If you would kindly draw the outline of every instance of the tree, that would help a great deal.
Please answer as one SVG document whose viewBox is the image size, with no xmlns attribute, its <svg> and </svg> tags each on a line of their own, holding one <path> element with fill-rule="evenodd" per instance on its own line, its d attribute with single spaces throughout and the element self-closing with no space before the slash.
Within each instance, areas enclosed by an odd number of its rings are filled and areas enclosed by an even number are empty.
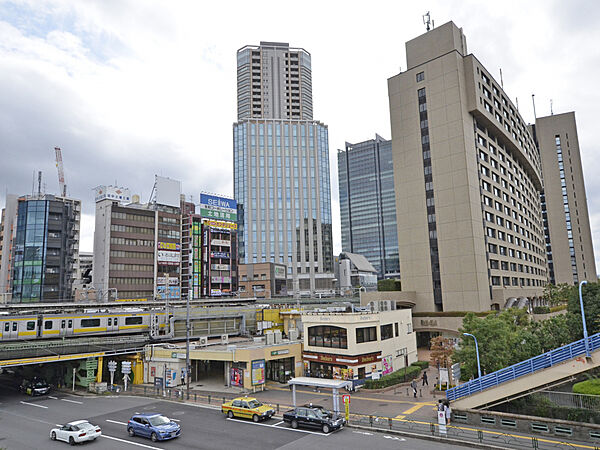
<svg viewBox="0 0 600 450">
<path fill-rule="evenodd" d="M 600 332 L 600 283 L 596 282 L 587 284 L 582 287 L 582 296 L 586 320 L 587 331 L 590 336 Z M 567 310 L 567 315 L 568 325 L 571 332 L 571 341 L 579 340 L 583 338 L 583 329 L 581 315 L 581 310 L 578 289 L 573 287 L 568 303 Z"/>
<path fill-rule="evenodd" d="M 566 283 L 562 283 L 557 285 L 549 284 L 545 286 L 544 291 L 543 298 L 547 301 L 550 306 L 555 306 L 568 303 L 574 290 L 576 290 L 575 286 Z"/>
<path fill-rule="evenodd" d="M 454 344 L 452 340 L 448 338 L 442 336 L 438 336 L 431 339 L 430 344 L 431 351 L 430 356 L 431 364 L 435 366 L 443 367 L 447 368 L 450 366 L 454 349 Z"/>
<path fill-rule="evenodd" d="M 401 291 L 401 282 L 400 280 L 392 279 L 382 279 L 384 280 L 379 280 L 378 283 L 377 290 L 380 291 Z"/>
</svg>

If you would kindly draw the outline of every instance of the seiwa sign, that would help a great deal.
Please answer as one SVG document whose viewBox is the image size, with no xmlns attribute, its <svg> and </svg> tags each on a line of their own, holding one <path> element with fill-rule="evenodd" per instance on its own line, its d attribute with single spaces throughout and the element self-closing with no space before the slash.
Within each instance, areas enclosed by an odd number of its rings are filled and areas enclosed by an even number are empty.
<svg viewBox="0 0 600 450">
<path fill-rule="evenodd" d="M 224 210 L 231 210 L 231 212 L 237 212 L 237 204 L 236 200 L 228 198 L 220 197 L 207 194 L 201 194 L 200 199 L 200 207 L 202 208 Z"/>
</svg>

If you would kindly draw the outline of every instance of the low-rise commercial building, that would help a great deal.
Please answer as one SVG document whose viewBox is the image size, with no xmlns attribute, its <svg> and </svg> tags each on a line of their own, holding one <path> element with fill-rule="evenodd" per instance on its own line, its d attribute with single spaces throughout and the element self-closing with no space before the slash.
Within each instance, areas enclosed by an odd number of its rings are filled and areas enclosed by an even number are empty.
<svg viewBox="0 0 600 450">
<path fill-rule="evenodd" d="M 351 380 L 355 386 L 363 384 L 367 379 L 376 379 L 405 367 L 417 360 L 416 334 L 413 332 L 411 310 L 407 309 L 373 312 L 306 312 L 302 313 L 303 335 L 303 359 L 305 372 L 308 376 Z"/>
<path fill-rule="evenodd" d="M 348 252 L 343 252 L 336 258 L 335 270 L 336 278 L 338 282 L 341 295 L 351 295 L 357 289 L 363 288 L 368 291 L 377 291 L 377 271 L 365 256 Z"/>
<path fill-rule="evenodd" d="M 283 264 L 279 264 L 267 262 L 265 263 L 243 264 L 239 264 L 239 291 L 240 297 L 247 298 L 270 298 L 288 295 L 287 284 L 287 267 Z"/>
</svg>

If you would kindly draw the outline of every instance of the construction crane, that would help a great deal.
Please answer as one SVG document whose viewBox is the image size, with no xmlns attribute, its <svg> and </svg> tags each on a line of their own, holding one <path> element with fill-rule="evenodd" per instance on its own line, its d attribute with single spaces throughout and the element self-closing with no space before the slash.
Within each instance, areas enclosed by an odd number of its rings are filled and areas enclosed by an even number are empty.
<svg viewBox="0 0 600 450">
<path fill-rule="evenodd" d="M 59 147 L 55 147 L 56 162 L 56 166 L 58 170 L 58 178 L 59 182 L 60 194 L 64 197 L 66 197 L 66 185 L 64 175 L 64 171 L 62 157 L 61 149 Z"/>
</svg>

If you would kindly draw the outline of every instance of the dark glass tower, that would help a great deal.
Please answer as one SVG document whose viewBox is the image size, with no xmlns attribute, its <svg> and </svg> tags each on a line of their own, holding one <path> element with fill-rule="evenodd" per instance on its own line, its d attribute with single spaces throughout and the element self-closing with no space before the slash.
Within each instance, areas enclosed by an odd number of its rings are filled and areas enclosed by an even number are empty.
<svg viewBox="0 0 600 450">
<path fill-rule="evenodd" d="M 377 271 L 379 278 L 399 277 L 399 263 L 395 196 L 391 141 L 376 135 L 375 139 L 355 144 L 346 143 L 345 150 L 338 150 L 339 197 L 340 201 L 342 244 L 343 251 L 364 255 Z"/>
</svg>

